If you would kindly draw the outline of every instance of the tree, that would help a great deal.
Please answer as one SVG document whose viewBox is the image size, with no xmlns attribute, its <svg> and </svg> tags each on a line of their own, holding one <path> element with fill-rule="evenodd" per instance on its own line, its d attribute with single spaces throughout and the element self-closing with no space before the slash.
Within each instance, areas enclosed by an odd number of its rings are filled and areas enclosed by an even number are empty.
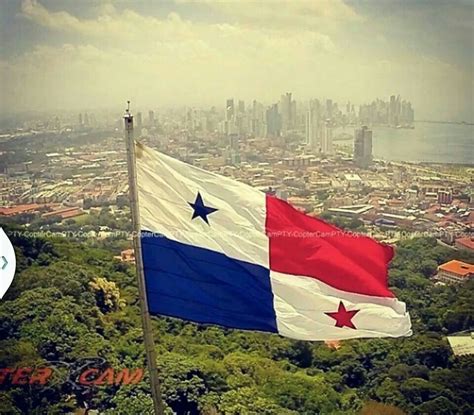
<svg viewBox="0 0 474 415">
<path fill-rule="evenodd" d="M 412 339 L 406 340 L 403 345 L 401 351 L 402 360 L 408 363 L 425 365 L 430 368 L 441 367 L 446 367 L 451 353 L 450 348 L 446 340 L 439 337 L 425 335 L 421 335 Z"/>
<path fill-rule="evenodd" d="M 128 415 L 132 414 L 149 415 L 153 415 L 154 413 L 153 401 L 151 396 L 151 392 L 143 385 L 139 385 L 138 387 L 133 389 L 124 387 L 120 388 L 113 397 L 112 400 L 114 407 L 105 411 L 103 415 Z M 165 415 L 173 415 L 173 411 L 164 402 L 164 411 Z"/>
<path fill-rule="evenodd" d="M 366 403 L 360 411 L 359 415 L 405 415 L 405 412 L 398 408 L 392 405 L 389 405 L 372 401 Z"/>
<path fill-rule="evenodd" d="M 0 392 L 0 413 L 4 414 L 17 415 L 21 415 L 23 414 L 21 410 L 16 406 L 16 403 L 14 399 L 12 399 L 11 395 L 5 392 Z"/>
<path fill-rule="evenodd" d="M 441 415 L 458 415 L 462 413 L 459 407 L 444 396 L 439 396 L 432 400 L 427 401 L 416 407 L 416 412 L 420 414 Z"/>
<path fill-rule="evenodd" d="M 400 391 L 400 387 L 399 384 L 388 378 L 387 378 L 382 381 L 380 386 L 375 390 L 375 397 L 379 400 L 387 404 L 395 405 L 397 406 L 402 405 L 405 401 L 404 397 Z"/>
<path fill-rule="evenodd" d="M 454 251 L 438 246 L 432 238 L 418 238 L 400 243 L 390 270 L 390 283 L 398 297 L 406 303 L 414 325 L 413 337 L 401 339 L 371 339 L 342 341 L 337 351 L 321 343 L 297 341 L 270 334 L 234 330 L 192 323 L 174 318 L 158 317 L 152 319 L 164 399 L 170 411 L 190 415 L 245 414 L 356 414 L 360 411 L 398 415 L 402 409 L 410 414 L 441 413 L 471 414 L 474 403 L 474 393 L 471 380 L 474 364 L 472 357 L 454 357 L 443 333 L 473 327 L 474 281 L 460 286 L 435 286 L 427 277 L 437 261 L 460 256 Z M 0 304 L 0 365 L 5 368 L 15 364 L 30 366 L 57 358 L 64 364 L 73 364 L 86 357 L 102 357 L 113 367 L 145 367 L 145 357 L 134 268 L 111 260 L 126 240 L 86 240 L 80 242 L 58 238 L 26 238 L 18 234 L 16 243 L 18 270 L 14 283 Z M 146 378 L 143 383 L 129 387 L 108 386 L 79 393 L 58 382 L 48 388 L 29 389 L 22 387 L 7 388 L 0 395 L 0 413 L 11 407 L 11 413 L 69 413 L 86 406 L 102 413 L 147 413 L 151 407 L 149 384 Z M 99 214 L 92 219 L 99 227 Z M 105 211 L 100 215 L 106 219 L 110 213 Z"/>
<path fill-rule="evenodd" d="M 115 282 L 111 282 L 104 278 L 97 277 L 92 280 L 89 284 L 90 288 L 94 294 L 98 308 L 104 313 L 107 313 L 111 311 L 116 311 L 123 307 L 125 304 L 124 300 L 120 298 L 120 291 Z"/>
<path fill-rule="evenodd" d="M 416 270 L 427 278 L 429 278 L 433 276 L 436 272 L 438 265 L 438 263 L 434 260 L 430 259 L 426 259 L 421 262 L 420 263 Z"/>
<path fill-rule="evenodd" d="M 297 412 L 286 409 L 278 405 L 271 400 L 261 395 L 261 391 L 254 387 L 244 387 L 237 390 L 232 390 L 224 394 L 219 401 L 218 408 L 223 415 L 297 415 Z"/>
<path fill-rule="evenodd" d="M 411 403 L 417 405 L 427 401 L 435 398 L 443 394 L 443 390 L 440 386 L 433 383 L 420 378 L 411 378 L 402 383 L 400 390 L 407 400 Z"/>
<path fill-rule="evenodd" d="M 344 364 L 340 366 L 344 373 L 343 378 L 344 381 L 349 388 L 357 388 L 363 386 L 366 381 L 367 376 L 367 372 L 363 365 L 359 363 L 352 363 Z"/>
</svg>

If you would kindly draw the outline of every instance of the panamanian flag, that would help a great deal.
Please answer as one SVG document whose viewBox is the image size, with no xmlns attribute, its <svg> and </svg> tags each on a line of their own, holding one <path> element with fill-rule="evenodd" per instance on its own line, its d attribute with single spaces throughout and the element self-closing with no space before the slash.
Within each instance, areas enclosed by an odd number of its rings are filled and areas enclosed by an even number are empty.
<svg viewBox="0 0 474 415">
<path fill-rule="evenodd" d="M 231 328 L 269 332 L 296 339 L 317 341 L 369 337 L 395 337 L 411 335 L 411 322 L 404 303 L 397 300 L 387 286 L 387 267 L 393 256 L 393 248 L 365 236 L 349 234 L 321 220 L 304 214 L 286 202 L 232 179 L 209 172 L 167 156 L 140 144 L 136 144 L 137 179 L 142 250 L 147 297 L 150 313 L 175 317 L 200 323 L 220 325 Z"/>
</svg>

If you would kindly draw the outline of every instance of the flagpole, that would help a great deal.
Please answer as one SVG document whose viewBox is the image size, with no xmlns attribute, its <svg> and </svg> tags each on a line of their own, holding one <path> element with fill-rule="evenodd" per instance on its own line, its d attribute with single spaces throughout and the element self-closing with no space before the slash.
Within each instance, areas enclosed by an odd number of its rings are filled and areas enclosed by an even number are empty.
<svg viewBox="0 0 474 415">
<path fill-rule="evenodd" d="M 140 235 L 140 225 L 137 186 L 135 146 L 133 127 L 133 117 L 130 112 L 130 101 L 127 101 L 128 105 L 124 118 L 124 124 L 127 155 L 130 205 L 131 211 L 134 249 L 141 315 L 147 364 L 151 385 L 151 389 L 155 415 L 164 415 L 163 400 L 162 400 L 160 383 L 156 361 L 156 353 L 152 331 L 151 319 L 149 312 L 145 284 L 142 250 Z"/>
</svg>

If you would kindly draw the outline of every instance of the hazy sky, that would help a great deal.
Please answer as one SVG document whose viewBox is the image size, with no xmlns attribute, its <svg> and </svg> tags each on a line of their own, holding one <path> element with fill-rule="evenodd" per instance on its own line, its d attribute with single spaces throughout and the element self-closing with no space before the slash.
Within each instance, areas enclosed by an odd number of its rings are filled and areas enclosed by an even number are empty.
<svg viewBox="0 0 474 415">
<path fill-rule="evenodd" d="M 474 2 L 446 0 L 364 1 L 323 0 L 303 1 L 229 1 L 75 0 L 3 0 L 0 5 L 0 86 L 2 90 L 2 107 L 13 110 L 36 109 L 84 109 L 104 107 L 122 107 L 125 99 L 131 98 L 137 107 L 145 109 L 181 105 L 223 105 L 227 97 L 274 102 L 285 91 L 292 91 L 298 101 L 313 97 L 329 97 L 344 104 L 349 99 L 357 104 L 398 93 L 414 103 L 417 118 L 474 120 L 473 42 Z"/>
</svg>

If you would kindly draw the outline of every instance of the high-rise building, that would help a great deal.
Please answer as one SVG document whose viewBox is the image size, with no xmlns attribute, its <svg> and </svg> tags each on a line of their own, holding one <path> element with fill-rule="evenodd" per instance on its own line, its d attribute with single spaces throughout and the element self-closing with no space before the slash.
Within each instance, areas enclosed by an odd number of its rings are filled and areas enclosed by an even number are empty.
<svg viewBox="0 0 474 415">
<path fill-rule="evenodd" d="M 234 100 L 232 97 L 231 99 L 227 99 L 226 104 L 226 120 L 229 121 L 234 119 L 235 113 Z"/>
<path fill-rule="evenodd" d="M 401 109 L 400 96 L 395 97 L 395 95 L 390 96 L 389 113 L 389 124 L 392 126 L 398 126 L 400 123 L 400 115 Z"/>
<path fill-rule="evenodd" d="M 196 127 L 196 112 L 194 109 L 190 108 L 186 108 L 185 114 L 184 119 L 185 117 L 185 126 L 188 131 L 194 131 Z"/>
<path fill-rule="evenodd" d="M 322 126 L 321 131 L 321 153 L 328 155 L 334 154 L 333 153 L 333 136 L 332 123 L 330 119 L 328 118 Z"/>
<path fill-rule="evenodd" d="M 89 126 L 89 117 L 88 113 L 85 113 L 84 116 L 84 124 L 85 126 Z"/>
<path fill-rule="evenodd" d="M 199 121 L 200 128 L 203 133 L 207 133 L 209 131 L 209 127 L 210 125 L 209 120 L 207 114 L 201 114 Z"/>
<path fill-rule="evenodd" d="M 333 117 L 333 102 L 331 99 L 327 99 L 326 102 L 326 118 L 332 119 Z"/>
<path fill-rule="evenodd" d="M 401 102 L 400 123 L 403 125 L 411 125 L 414 121 L 414 111 L 410 102 L 404 100 Z"/>
<path fill-rule="evenodd" d="M 237 165 L 241 163 L 241 159 L 240 152 L 235 150 L 231 150 L 230 154 L 231 164 L 233 165 Z"/>
<path fill-rule="evenodd" d="M 250 128 L 253 135 L 257 136 L 263 136 L 265 132 L 264 133 L 265 117 L 265 110 L 263 104 L 259 103 L 255 100 L 254 100 L 252 105 L 251 122 Z"/>
<path fill-rule="evenodd" d="M 148 122 L 150 127 L 156 126 L 155 125 L 155 117 L 154 112 L 153 110 L 149 110 L 149 114 L 148 112 L 149 117 Z"/>
<path fill-rule="evenodd" d="M 391 95 L 388 102 L 378 99 L 369 104 L 361 105 L 359 109 L 359 122 L 366 125 L 375 124 L 389 125 L 393 127 L 402 126 L 410 126 L 414 120 L 414 111 L 410 102 L 405 100 L 401 101 L 400 96 Z"/>
<path fill-rule="evenodd" d="M 372 160 L 372 130 L 369 130 L 367 126 L 363 126 L 359 129 L 355 129 L 354 144 L 354 156 L 353 160 L 356 165 L 361 168 L 367 168 L 370 164 Z"/>
<path fill-rule="evenodd" d="M 97 125 L 97 121 L 96 117 L 94 113 L 91 113 L 89 117 L 89 120 L 90 124 L 92 127 L 96 127 Z"/>
<path fill-rule="evenodd" d="M 238 150 L 239 148 L 239 134 L 235 133 L 230 133 L 229 135 L 228 133 L 229 146 L 231 150 Z"/>
<path fill-rule="evenodd" d="M 391 95 L 393 96 L 390 96 L 389 111 L 389 124 L 393 126 L 393 122 L 396 109 L 395 95 Z"/>
<path fill-rule="evenodd" d="M 239 112 L 237 116 L 235 118 L 234 123 L 236 131 L 240 134 L 245 134 L 247 131 L 247 119 L 245 115 Z"/>
<path fill-rule="evenodd" d="M 288 92 L 281 96 L 280 105 L 281 125 L 281 129 L 284 134 L 289 130 L 294 129 L 294 121 L 293 114 L 294 110 L 293 108 L 292 93 Z"/>
<path fill-rule="evenodd" d="M 245 102 L 243 100 L 239 100 L 238 105 L 238 111 L 240 114 L 244 114 L 245 112 Z"/>
<path fill-rule="evenodd" d="M 310 102 L 308 111 L 306 117 L 306 126 L 305 130 L 306 134 L 306 143 L 310 148 L 315 150 L 320 151 L 320 128 L 319 130 L 320 122 L 320 102 L 316 99 L 311 101 Z"/>
<path fill-rule="evenodd" d="M 78 125 L 81 126 L 83 125 L 83 122 L 82 113 L 79 113 L 78 120 Z"/>
<path fill-rule="evenodd" d="M 271 136 L 276 137 L 280 136 L 282 128 L 282 118 L 278 110 L 278 104 L 274 104 L 268 108 L 266 112 L 267 136 Z"/>
<path fill-rule="evenodd" d="M 240 163 L 241 157 L 240 159 L 239 140 L 240 138 L 238 133 L 230 133 L 228 134 L 229 146 L 229 152 L 231 164 L 236 165 Z"/>
<path fill-rule="evenodd" d="M 290 127 L 291 129 L 295 129 L 297 126 L 297 105 L 295 100 L 292 100 L 290 106 L 290 121 L 291 119 Z"/>
</svg>

